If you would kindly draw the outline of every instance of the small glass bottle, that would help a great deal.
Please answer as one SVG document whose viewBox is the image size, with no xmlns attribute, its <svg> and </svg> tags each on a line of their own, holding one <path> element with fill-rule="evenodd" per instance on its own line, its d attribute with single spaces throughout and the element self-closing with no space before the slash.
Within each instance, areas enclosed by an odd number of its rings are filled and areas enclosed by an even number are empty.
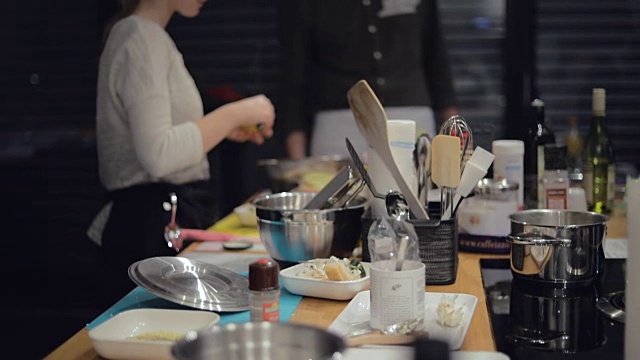
<svg viewBox="0 0 640 360">
<path fill-rule="evenodd" d="M 279 265 L 274 261 L 267 258 L 261 258 L 249 265 L 249 297 L 251 321 L 259 321 L 280 322 L 280 290 L 278 277 L 279 275 Z"/>
<path fill-rule="evenodd" d="M 543 178 L 544 208 L 549 209 L 563 210 L 568 209 L 569 175 L 567 168 L 567 145 L 547 144 L 544 149 L 545 163 L 545 168 Z"/>
</svg>

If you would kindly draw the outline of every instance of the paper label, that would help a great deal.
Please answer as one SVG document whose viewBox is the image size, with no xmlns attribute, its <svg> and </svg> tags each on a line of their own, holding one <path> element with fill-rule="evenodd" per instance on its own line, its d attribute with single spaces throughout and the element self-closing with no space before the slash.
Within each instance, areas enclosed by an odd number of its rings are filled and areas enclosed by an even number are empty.
<svg viewBox="0 0 640 360">
<path fill-rule="evenodd" d="M 275 301 L 273 302 L 267 302 L 263 304 L 262 305 L 262 317 L 264 321 L 277 322 L 279 321 L 279 301 Z"/>
<path fill-rule="evenodd" d="M 546 208 L 549 209 L 564 210 L 568 208 L 568 188 L 549 188 L 545 190 L 545 196 Z"/>
</svg>

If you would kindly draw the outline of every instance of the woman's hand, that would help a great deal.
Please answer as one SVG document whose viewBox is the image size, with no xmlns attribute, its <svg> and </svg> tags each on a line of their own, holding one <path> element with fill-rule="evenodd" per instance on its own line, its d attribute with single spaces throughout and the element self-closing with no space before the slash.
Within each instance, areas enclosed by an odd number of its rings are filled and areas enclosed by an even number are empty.
<svg viewBox="0 0 640 360">
<path fill-rule="evenodd" d="M 258 95 L 236 101 L 225 105 L 232 114 L 238 126 L 230 131 L 227 138 L 233 141 L 240 142 L 250 141 L 259 145 L 264 143 L 265 139 L 273 136 L 273 126 L 275 118 L 275 112 L 274 107 L 270 100 L 264 95 Z"/>
<path fill-rule="evenodd" d="M 216 146 L 226 138 L 233 141 L 240 142 L 251 141 L 257 144 L 263 144 L 266 138 L 273 137 L 273 126 L 275 118 L 275 114 L 274 107 L 270 100 L 264 95 L 258 95 L 229 103 L 228 103 L 212 111 L 196 122 L 196 125 L 199 129 L 201 133 L 204 153 L 206 153 Z"/>
</svg>

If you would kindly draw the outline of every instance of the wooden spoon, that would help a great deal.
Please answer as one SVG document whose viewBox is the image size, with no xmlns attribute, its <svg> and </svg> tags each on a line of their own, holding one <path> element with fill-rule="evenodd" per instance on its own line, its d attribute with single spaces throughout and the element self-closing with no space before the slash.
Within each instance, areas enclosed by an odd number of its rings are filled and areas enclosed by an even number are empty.
<svg viewBox="0 0 640 360">
<path fill-rule="evenodd" d="M 428 338 L 428 333 L 425 331 L 414 331 L 408 334 L 384 334 L 380 332 L 374 332 L 346 338 L 346 342 L 349 347 L 356 347 L 364 345 L 396 345 L 411 344 L 421 338 Z"/>
<path fill-rule="evenodd" d="M 370 146 L 376 151 L 387 168 L 391 173 L 401 192 L 404 196 L 414 217 L 419 220 L 425 220 L 429 219 L 426 211 L 414 193 L 409 187 L 403 177 L 393 157 L 389 144 L 387 129 L 387 118 L 383 108 L 373 91 L 365 80 L 361 80 L 351 87 L 347 94 L 348 101 L 355 118 L 359 130 Z"/>
</svg>

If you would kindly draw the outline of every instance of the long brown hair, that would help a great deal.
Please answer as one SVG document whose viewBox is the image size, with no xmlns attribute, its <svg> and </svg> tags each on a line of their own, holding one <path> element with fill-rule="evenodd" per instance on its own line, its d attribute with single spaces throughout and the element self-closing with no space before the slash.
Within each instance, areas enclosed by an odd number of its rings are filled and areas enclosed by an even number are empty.
<svg viewBox="0 0 640 360">
<path fill-rule="evenodd" d="M 103 41 L 107 41 L 106 40 L 110 31 L 116 22 L 132 14 L 138 6 L 141 0 L 119 0 L 121 8 L 119 12 L 109 21 L 105 27 L 105 30 L 103 36 Z"/>
</svg>

